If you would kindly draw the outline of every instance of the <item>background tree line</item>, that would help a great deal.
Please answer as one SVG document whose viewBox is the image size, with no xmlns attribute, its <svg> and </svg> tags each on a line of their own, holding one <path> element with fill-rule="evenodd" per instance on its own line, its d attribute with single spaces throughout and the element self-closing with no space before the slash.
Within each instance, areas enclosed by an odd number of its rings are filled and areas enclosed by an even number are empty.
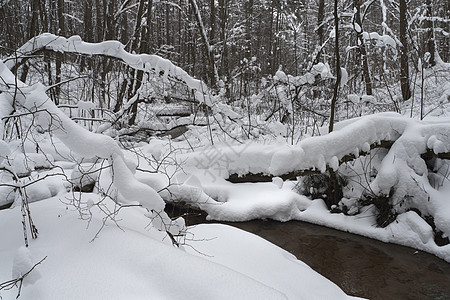
<svg viewBox="0 0 450 300">
<path fill-rule="evenodd" d="M 314 64 L 321 62 L 329 64 L 331 70 L 336 70 L 336 57 L 340 57 L 340 66 L 346 69 L 350 77 L 346 87 L 346 94 L 372 95 L 377 88 L 384 88 L 401 83 L 401 98 L 406 101 L 411 97 L 410 84 L 410 74 L 414 71 L 419 72 L 422 65 L 433 66 L 436 62 L 435 52 L 439 54 L 443 61 L 447 61 L 449 53 L 449 2 L 441 0 L 411 1 L 403 0 L 347 0 L 335 1 L 337 17 L 333 16 L 334 4 L 324 0 L 251 0 L 247 1 L 227 0 L 179 0 L 175 1 L 143 0 L 92 0 L 74 1 L 52 0 L 2 0 L 0 4 L 0 49 L 2 56 L 10 55 L 30 38 L 44 32 L 49 32 L 64 36 L 80 35 L 84 41 L 97 42 L 108 40 L 120 40 L 129 52 L 156 54 L 170 60 L 191 74 L 206 81 L 213 90 L 222 89 L 230 104 L 261 92 L 265 84 L 279 69 L 290 75 L 300 75 L 310 70 Z M 82 69 L 92 70 L 99 86 L 96 92 L 101 104 L 117 111 L 125 99 L 133 97 L 143 80 L 143 73 L 127 70 L 128 76 L 117 75 L 120 85 L 112 100 L 108 98 L 107 75 L 123 67 L 107 59 L 65 58 L 75 62 Z M 51 85 L 61 81 L 61 65 L 63 54 L 50 55 L 44 54 L 46 65 L 46 75 L 42 77 Z M 312 98 L 331 98 L 333 87 L 329 79 L 317 80 L 310 90 Z M 16 70 L 24 81 L 27 77 L 28 69 L 34 66 L 29 62 Z M 61 98 L 58 86 L 53 92 L 52 98 L 58 103 Z M 396 44 L 389 43 L 385 36 L 390 37 Z M 333 43 L 337 32 L 339 43 Z M 366 35 L 375 31 L 378 35 Z"/>
</svg>

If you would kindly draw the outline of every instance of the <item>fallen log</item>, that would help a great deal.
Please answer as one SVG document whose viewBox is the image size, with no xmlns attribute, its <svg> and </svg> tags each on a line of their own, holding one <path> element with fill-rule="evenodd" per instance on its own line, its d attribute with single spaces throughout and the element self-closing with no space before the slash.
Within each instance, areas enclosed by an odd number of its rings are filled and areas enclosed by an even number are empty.
<svg viewBox="0 0 450 300">
<path fill-rule="evenodd" d="M 284 180 L 296 180 L 298 177 L 316 174 L 321 174 L 322 172 L 317 169 L 311 168 L 304 170 L 298 170 L 275 176 L 275 175 L 263 173 L 249 173 L 241 175 L 234 173 L 230 175 L 226 180 L 232 183 L 246 183 L 267 182 L 271 182 L 274 177 L 279 177 Z M 361 150 L 357 155 L 350 153 L 343 156 L 339 161 L 339 166 L 345 163 L 353 160 L 361 156 L 369 155 L 370 151 L 365 151 Z M 370 145 L 370 150 L 378 148 L 390 149 L 394 142 L 395 141 L 386 141 L 384 140 Z M 329 165 L 326 169 L 328 171 L 334 171 Z M 450 153 L 449 156 L 450 159 Z"/>
</svg>

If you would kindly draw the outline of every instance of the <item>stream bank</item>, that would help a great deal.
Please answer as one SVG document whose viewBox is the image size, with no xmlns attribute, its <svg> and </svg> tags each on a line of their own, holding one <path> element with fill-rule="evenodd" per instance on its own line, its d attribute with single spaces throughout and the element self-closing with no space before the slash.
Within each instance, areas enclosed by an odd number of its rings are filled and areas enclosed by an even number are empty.
<svg viewBox="0 0 450 300">
<path fill-rule="evenodd" d="M 350 295 L 373 299 L 450 299 L 450 264 L 435 256 L 407 247 L 382 242 L 357 235 L 299 221 L 291 221 L 283 223 L 270 220 L 255 220 L 246 222 L 220 222 L 255 234 L 288 251 L 307 264 L 312 268 L 335 283 L 345 292 Z M 187 224 L 192 225 L 203 223 L 219 223 L 205 221 L 206 213 L 196 210 L 188 209 Z M 170 215 L 181 215 L 186 212 L 181 207 L 167 207 Z"/>
<path fill-rule="evenodd" d="M 296 221 L 283 222 L 255 220 L 241 223 L 223 223 L 255 234 L 277 245 L 293 254 L 312 268 L 335 283 L 345 292 L 350 295 L 374 299 L 450 299 L 450 264 L 430 254 L 406 247 L 386 243 L 356 235 L 312 224 Z"/>
</svg>

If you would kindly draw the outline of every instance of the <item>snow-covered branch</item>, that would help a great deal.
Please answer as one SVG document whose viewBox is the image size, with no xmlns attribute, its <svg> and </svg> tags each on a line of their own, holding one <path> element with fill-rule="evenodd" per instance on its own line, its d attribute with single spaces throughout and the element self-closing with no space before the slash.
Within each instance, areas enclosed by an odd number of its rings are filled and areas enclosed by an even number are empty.
<svg viewBox="0 0 450 300">
<path fill-rule="evenodd" d="M 143 54 L 136 54 L 127 52 L 124 45 L 118 41 L 106 41 L 98 43 L 90 43 L 82 41 L 81 37 L 77 35 L 67 38 L 48 33 L 44 33 L 31 39 L 15 52 L 14 56 L 7 57 L 3 60 L 4 64 L 10 69 L 14 68 L 29 56 L 42 50 L 90 55 L 100 55 L 119 59 L 132 68 L 158 75 L 164 81 L 170 78 L 185 83 L 192 92 L 197 101 L 211 107 L 214 113 L 220 113 L 228 117 L 233 120 L 240 118 L 240 115 L 235 112 L 229 105 L 219 102 L 216 96 L 212 94 L 209 88 L 202 80 L 196 79 L 189 75 L 186 71 L 172 63 L 172 62 L 157 55 Z M 133 101 L 129 101 L 128 105 L 133 104 Z"/>
<path fill-rule="evenodd" d="M 129 202 L 135 202 L 150 210 L 157 211 L 162 211 L 164 208 L 164 202 L 157 192 L 149 186 L 138 181 L 134 176 L 131 167 L 127 165 L 123 153 L 117 144 L 111 137 L 91 132 L 77 124 L 61 111 L 49 98 L 45 93 L 46 87 L 41 84 L 37 84 L 33 86 L 28 86 L 19 81 L 18 85 L 20 89 L 20 93 L 15 93 L 17 79 L 4 64 L 0 61 L 0 77 L 3 81 L 0 85 L 3 91 L 0 95 L 1 99 L 2 109 L 0 109 L 0 117 L 7 117 L 13 110 L 17 106 L 23 107 L 27 110 L 35 114 L 35 125 L 48 130 L 61 140 L 68 148 L 83 157 L 98 157 L 112 160 L 113 182 L 118 189 L 123 199 Z"/>
<path fill-rule="evenodd" d="M 57 52 L 75 53 L 89 55 L 101 55 L 119 59 L 132 68 L 161 75 L 164 80 L 170 77 L 183 82 L 194 92 L 195 97 L 200 103 L 204 103 L 209 106 L 213 106 L 213 96 L 209 94 L 209 90 L 205 83 L 200 80 L 194 78 L 181 68 L 173 64 L 171 61 L 156 55 L 142 54 L 133 54 L 126 51 L 124 45 L 117 41 L 106 41 L 98 43 L 90 43 L 82 41 L 81 37 L 77 35 L 67 38 L 48 33 L 44 33 L 31 39 L 16 51 L 16 55 L 4 59 L 3 61 L 8 68 L 11 69 L 21 62 L 24 57 L 42 50 L 49 50 Z"/>
</svg>

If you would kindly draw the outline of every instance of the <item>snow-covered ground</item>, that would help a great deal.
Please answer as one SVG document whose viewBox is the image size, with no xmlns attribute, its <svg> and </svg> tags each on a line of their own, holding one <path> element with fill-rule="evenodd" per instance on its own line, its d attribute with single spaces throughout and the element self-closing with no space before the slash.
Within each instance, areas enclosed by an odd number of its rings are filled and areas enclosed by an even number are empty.
<svg viewBox="0 0 450 300">
<path fill-rule="evenodd" d="M 296 147 L 280 142 L 274 146 L 254 143 L 238 146 L 225 144 L 191 150 L 176 151 L 172 149 L 187 149 L 185 142 L 154 139 L 147 143 L 141 143 L 131 151 L 117 150 L 124 165 L 111 164 L 111 160 L 86 160 L 80 165 L 72 161 L 79 157 L 56 138 L 36 133 L 34 141 L 27 141 L 24 145 L 2 143 L 3 155 L 13 162 L 11 169 L 24 174 L 31 169 L 30 178 L 34 179 L 46 178 L 27 186 L 30 179 L 21 179 L 29 200 L 32 217 L 39 231 L 39 239 L 29 241 L 29 248 L 23 248 L 22 217 L 19 198 L 11 186 L 2 186 L 2 204 L 15 199 L 17 207 L 0 211 L 0 260 L 0 282 L 6 281 L 27 271 L 42 258 L 47 257 L 25 280 L 22 292 L 23 299 L 37 299 L 124 298 L 146 298 L 148 294 L 157 299 L 223 299 L 271 299 L 316 299 L 347 297 L 340 289 L 285 251 L 253 235 L 223 225 L 202 225 L 188 228 L 186 236 L 181 238 L 181 249 L 176 248 L 169 237 L 150 225 L 153 215 L 139 205 L 148 203 L 145 186 L 157 191 L 162 198 L 189 201 L 208 212 L 210 220 L 244 221 L 259 218 L 268 218 L 281 221 L 301 220 L 355 233 L 385 241 L 401 244 L 429 252 L 449 261 L 450 245 L 440 246 L 436 245 L 432 228 L 415 212 L 409 210 L 399 214 L 396 220 L 384 228 L 376 227 L 376 210 L 374 206 L 361 207 L 357 214 L 331 213 L 321 198 L 312 200 L 298 193 L 302 181 L 284 181 L 276 176 L 272 182 L 232 184 L 223 179 L 236 170 L 228 159 L 238 159 L 238 166 L 247 171 L 269 172 L 274 163 L 286 172 L 299 167 L 293 162 L 285 164 L 291 153 L 304 153 L 302 145 L 314 145 L 314 140 L 305 139 Z M 445 180 L 443 185 L 437 190 L 427 187 L 432 197 L 424 206 L 429 211 L 438 207 L 434 215 L 441 228 L 446 231 L 449 187 Z M 376 121 L 392 118 L 398 132 L 419 124 L 395 115 L 371 116 Z M 68 179 L 77 185 L 84 180 L 97 180 L 93 193 L 71 193 Z M 343 142 L 342 147 L 331 148 L 322 163 L 330 165 L 347 151 Z M 370 162 L 380 170 L 387 150 L 375 157 Z M 437 137 L 432 144 L 429 135 L 421 135 L 420 140 L 431 148 L 439 143 Z M 119 207 L 103 195 L 107 193 L 127 206 L 114 213 Z M 15 297 L 18 289 L 0 292 L 4 300 Z M 358 119 L 338 125 L 336 135 L 348 125 L 356 126 Z M 7 172 L 2 172 L 3 182 L 16 183 Z M 155 163 L 165 172 L 158 173 L 143 172 L 153 168 Z M 355 205 L 348 196 L 358 192 L 347 190 L 347 206 Z M 174 222 L 174 236 L 184 226 Z M 125 173 L 119 181 L 112 175 L 118 176 L 117 170 Z M 334 136 L 323 136 L 318 139 L 319 143 Z M 132 201 L 119 191 L 129 189 L 128 194 Z M 41 147 L 37 154 L 34 144 L 36 140 Z M 317 146 L 313 152 L 317 154 L 324 149 Z M 435 154 L 446 149 L 441 146 L 436 148 Z M 96 235 L 106 218 L 106 226 Z M 426 128 L 433 127 L 431 123 L 421 124 Z M 24 148 L 27 155 L 17 156 Z M 362 145 L 360 150 L 368 150 L 367 146 Z M 375 130 L 373 142 L 378 141 Z M 113 216 L 116 224 L 106 216 Z M 169 157 L 175 158 L 164 165 Z M 41 171 L 44 167 L 54 169 Z"/>
<path fill-rule="evenodd" d="M 188 228 L 184 244 L 177 248 L 165 234 L 149 226 L 149 219 L 145 217 L 143 208 L 133 207 L 121 209 L 115 217 L 117 224 L 108 219 L 102 230 L 97 234 L 103 224 L 105 215 L 98 207 L 91 208 L 90 221 L 80 219 L 79 211 L 72 205 L 68 204 L 70 194 L 31 203 L 32 216 L 39 231 L 39 238 L 30 242 L 28 249 L 23 246 L 23 238 L 20 207 L 0 211 L 0 282 L 22 275 L 41 259 L 46 258 L 24 279 L 20 299 L 345 299 L 350 298 L 340 288 L 282 249 L 252 234 L 224 225 L 200 225 Z M 11 290 L 0 290 L 1 299 L 15 299 L 18 289 L 13 287 Z M 84 194 L 80 202 L 99 201 L 95 194 Z M 115 210 L 112 201 L 104 200 L 103 209 Z"/>
</svg>

